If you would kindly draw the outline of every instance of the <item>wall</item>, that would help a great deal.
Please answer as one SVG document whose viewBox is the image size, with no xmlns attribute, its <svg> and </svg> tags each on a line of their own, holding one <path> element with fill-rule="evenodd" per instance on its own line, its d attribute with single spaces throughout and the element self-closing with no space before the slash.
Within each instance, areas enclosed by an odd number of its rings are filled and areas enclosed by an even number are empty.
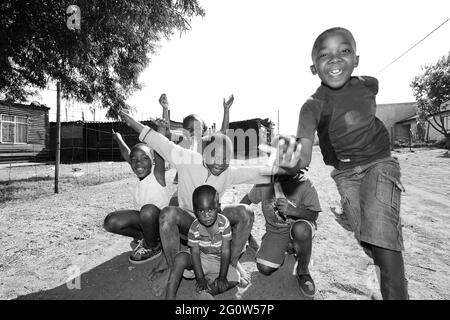
<svg viewBox="0 0 450 320">
<path fill-rule="evenodd" d="M 377 104 L 377 108 L 376 115 L 380 120 L 382 120 L 391 136 L 391 142 L 395 137 L 396 133 L 394 131 L 396 121 L 397 122 L 407 119 L 407 118 L 415 115 L 417 111 L 417 106 L 415 102 L 409 102 L 405 103 L 380 104 Z M 391 135 L 394 134 L 394 137 Z"/>
<path fill-rule="evenodd" d="M 3 114 L 19 116 L 28 116 L 28 144 L 14 144 L 0 143 L 0 161 L 8 161 L 16 157 L 30 157 L 30 158 L 34 157 L 46 148 L 48 140 L 48 108 L 28 105 L 14 104 L 8 105 L 0 102 L 0 114 Z"/>
</svg>

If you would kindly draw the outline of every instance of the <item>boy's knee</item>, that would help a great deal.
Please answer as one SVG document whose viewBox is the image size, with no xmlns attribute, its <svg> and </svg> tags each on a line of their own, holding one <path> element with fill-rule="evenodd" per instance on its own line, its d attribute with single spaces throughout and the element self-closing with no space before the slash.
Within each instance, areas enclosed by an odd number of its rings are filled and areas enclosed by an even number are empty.
<svg viewBox="0 0 450 320">
<path fill-rule="evenodd" d="M 237 214 L 237 218 L 238 222 L 248 227 L 252 227 L 254 220 L 254 213 L 251 207 L 245 204 L 240 204 L 240 205 L 236 207 Z"/>
<path fill-rule="evenodd" d="M 291 233 L 293 238 L 300 241 L 304 241 L 311 240 L 312 238 L 312 233 L 311 226 L 306 222 L 305 222 L 300 221 L 295 223 L 292 227 Z"/>
<path fill-rule="evenodd" d="M 160 209 L 154 205 L 152 204 L 147 204 L 143 206 L 140 211 L 140 218 L 141 222 L 145 222 L 149 221 L 150 222 L 157 221 L 158 218 L 160 213 Z"/>
<path fill-rule="evenodd" d="M 103 226 L 106 231 L 115 233 L 119 228 L 119 224 L 116 218 L 110 212 L 105 218 Z"/>
<path fill-rule="evenodd" d="M 271 274 L 277 270 L 276 268 L 269 267 L 265 265 L 258 263 L 257 264 L 257 268 L 260 273 L 267 276 L 271 275 Z"/>
<path fill-rule="evenodd" d="M 170 207 L 170 206 L 162 209 L 159 216 L 159 224 L 162 229 L 169 227 L 176 223 L 176 221 L 177 211 L 175 207 Z"/>
<path fill-rule="evenodd" d="M 187 266 L 190 259 L 190 257 L 188 253 L 186 252 L 180 252 L 176 254 L 174 262 L 175 266 L 181 266 L 183 267 Z"/>
</svg>

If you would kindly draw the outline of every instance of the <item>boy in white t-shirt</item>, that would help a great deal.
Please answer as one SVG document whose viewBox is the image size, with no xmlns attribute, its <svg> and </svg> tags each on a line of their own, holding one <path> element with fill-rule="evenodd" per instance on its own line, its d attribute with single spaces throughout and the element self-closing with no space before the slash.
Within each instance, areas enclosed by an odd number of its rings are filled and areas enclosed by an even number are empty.
<svg viewBox="0 0 450 320">
<path fill-rule="evenodd" d="M 138 143 L 130 150 L 123 140 L 120 134 L 113 132 L 113 138 L 118 142 L 122 155 L 129 163 L 133 171 L 139 179 L 139 181 L 134 191 L 134 196 L 135 210 L 123 210 L 112 212 L 105 217 L 104 228 L 108 231 L 114 233 L 131 237 L 135 239 L 132 243 L 137 244 L 129 258 L 130 263 L 138 264 L 153 260 L 160 256 L 162 251 L 159 234 L 159 223 L 158 219 L 161 209 L 165 207 L 169 204 L 170 196 L 166 190 L 164 182 L 152 172 L 153 161 L 151 155 L 151 149 L 146 143 Z"/>
</svg>

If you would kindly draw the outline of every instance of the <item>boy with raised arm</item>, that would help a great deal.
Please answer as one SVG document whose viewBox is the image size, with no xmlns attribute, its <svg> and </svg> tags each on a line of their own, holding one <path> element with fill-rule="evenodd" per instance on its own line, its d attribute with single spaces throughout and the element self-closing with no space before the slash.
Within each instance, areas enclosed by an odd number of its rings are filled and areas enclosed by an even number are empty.
<svg viewBox="0 0 450 320">
<path fill-rule="evenodd" d="M 124 121 L 139 134 L 139 139 L 145 142 L 159 153 L 177 169 L 179 175 L 178 196 L 179 206 L 168 206 L 161 211 L 159 222 L 161 241 L 169 269 L 173 268 L 175 256 L 180 249 L 180 235 L 187 236 L 189 228 L 195 218 L 193 211 L 192 196 L 193 191 L 199 186 L 205 184 L 213 186 L 221 197 L 227 188 L 234 184 L 250 184 L 266 183 L 270 181 L 270 177 L 260 175 L 261 166 L 243 167 L 233 167 L 229 165 L 233 151 L 231 139 L 220 133 L 216 133 L 205 140 L 202 154 L 182 147 L 175 144 L 162 135 L 148 127 L 136 121 L 127 114 L 122 112 L 121 116 Z M 230 222 L 233 231 L 231 249 L 231 265 L 236 267 L 241 253 L 248 239 L 253 222 L 253 212 L 248 205 L 240 204 L 234 204 L 224 208 L 222 214 L 227 217 Z M 169 272 L 165 270 L 162 275 L 160 289 L 165 289 Z"/>
</svg>

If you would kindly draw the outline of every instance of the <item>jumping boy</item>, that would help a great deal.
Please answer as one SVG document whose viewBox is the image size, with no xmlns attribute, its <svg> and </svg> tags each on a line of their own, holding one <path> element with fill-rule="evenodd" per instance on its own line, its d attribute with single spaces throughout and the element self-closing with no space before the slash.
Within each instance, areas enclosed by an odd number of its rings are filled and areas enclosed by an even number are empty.
<svg viewBox="0 0 450 320">
<path fill-rule="evenodd" d="M 139 264 L 156 259 L 161 255 L 161 245 L 159 239 L 159 230 L 158 219 L 161 209 L 168 205 L 170 197 L 163 182 L 159 180 L 155 173 L 152 175 L 152 160 L 150 147 L 144 143 L 138 143 L 130 150 L 119 133 L 113 132 L 113 138 L 118 142 L 122 155 L 129 163 L 133 171 L 139 180 L 134 192 L 135 210 L 122 210 L 113 212 L 107 215 L 104 222 L 104 227 L 107 231 L 118 234 L 131 237 L 140 241 L 132 241 L 132 245 L 135 247 L 128 260 L 134 264 Z"/>
<path fill-rule="evenodd" d="M 308 269 L 312 248 L 312 241 L 317 227 L 316 222 L 318 215 L 321 210 L 317 192 L 310 180 L 301 173 L 290 175 L 274 175 L 274 183 L 255 185 L 247 195 L 242 199 L 241 203 L 248 204 L 252 203 L 256 204 L 260 203 L 266 222 L 266 232 L 263 237 L 261 244 L 256 256 L 257 268 L 261 274 L 270 275 L 277 270 L 283 264 L 287 250 L 293 245 L 294 253 L 296 260 L 296 268 L 295 272 L 301 293 L 308 297 L 315 297 L 316 287 Z M 272 142 L 272 146 L 278 145 L 279 137 L 275 137 Z"/>
<path fill-rule="evenodd" d="M 261 167 L 256 166 L 248 167 L 243 166 L 231 168 L 229 164 L 233 150 L 230 138 L 218 132 L 205 140 L 204 147 L 202 154 L 192 150 L 186 149 L 170 141 L 164 136 L 150 128 L 141 124 L 122 111 L 121 116 L 124 121 L 139 134 L 139 139 L 145 142 L 174 166 L 179 173 L 178 200 L 179 206 L 168 206 L 161 211 L 159 218 L 159 224 L 161 241 L 169 269 L 173 268 L 175 256 L 180 251 L 180 234 L 186 237 L 190 226 L 195 219 L 192 202 L 192 192 L 199 186 L 205 184 L 213 186 L 221 197 L 227 188 L 234 184 L 253 183 L 251 184 L 266 183 L 270 182 L 270 177 L 260 175 Z M 249 206 L 242 204 L 234 204 L 224 208 L 222 214 L 227 217 L 230 222 L 233 231 L 231 249 L 231 265 L 237 267 L 239 257 L 248 239 L 253 222 L 253 212 Z M 164 291 L 170 270 L 166 270 L 161 275 L 162 286 L 158 285 Z M 163 293 L 156 290 L 157 295 Z"/>
<path fill-rule="evenodd" d="M 196 281 L 196 293 L 206 292 L 207 295 L 213 296 L 226 291 L 236 286 L 239 282 L 239 273 L 230 263 L 231 254 L 230 249 L 230 244 L 232 236 L 230 224 L 228 220 L 224 215 L 220 214 L 221 210 L 218 192 L 212 186 L 206 185 L 202 185 L 194 190 L 192 198 L 194 211 L 196 218 L 192 223 L 188 232 L 188 244 L 190 248 L 190 253 L 186 252 L 180 252 L 176 255 L 173 268 L 170 274 L 167 286 L 166 295 L 166 299 L 175 299 L 178 288 L 185 269 L 194 270 Z"/>
<path fill-rule="evenodd" d="M 312 61 L 311 72 L 320 78 L 321 85 L 302 107 L 300 112 L 297 136 L 299 144 L 290 142 L 286 151 L 280 158 L 280 166 L 300 170 L 310 164 L 315 131 L 318 133 L 319 143 L 325 164 L 333 166 L 332 177 L 335 181 L 342 200 L 342 206 L 358 241 L 380 270 L 381 275 L 380 284 L 383 299 L 408 299 L 404 268 L 402 229 L 400 217 L 400 200 L 403 187 L 400 181 L 400 167 L 397 159 L 391 157 L 389 135 L 384 125 L 375 115 L 376 106 L 375 97 L 378 91 L 378 80 L 372 77 L 352 77 L 353 70 L 358 66 L 359 58 L 356 54 L 356 44 L 351 32 L 343 28 L 332 28 L 321 33 L 316 39 L 312 49 Z"/>
</svg>

